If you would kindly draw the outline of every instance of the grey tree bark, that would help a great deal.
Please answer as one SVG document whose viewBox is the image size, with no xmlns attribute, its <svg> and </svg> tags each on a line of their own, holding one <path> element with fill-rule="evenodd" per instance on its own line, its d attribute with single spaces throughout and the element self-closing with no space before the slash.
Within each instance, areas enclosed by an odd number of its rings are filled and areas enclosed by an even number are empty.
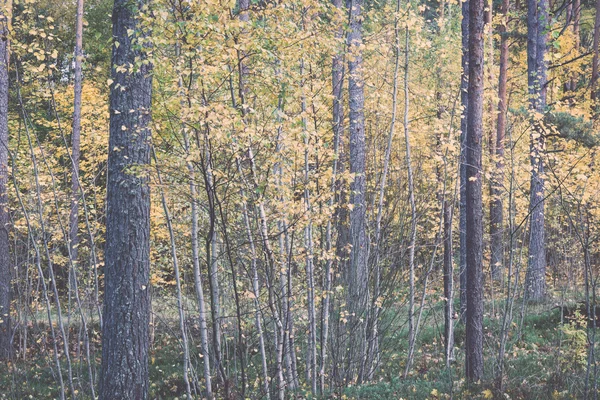
<svg viewBox="0 0 600 400">
<path fill-rule="evenodd" d="M 305 260 L 305 267 L 307 283 L 307 302 L 309 327 L 307 353 L 307 372 L 311 387 L 311 394 L 317 395 L 317 339 L 316 324 L 315 301 L 314 264 L 313 229 L 311 213 L 312 213 L 311 196 L 309 188 L 310 175 L 309 156 L 309 134 L 306 130 L 307 122 L 304 116 L 302 122 L 304 134 L 304 181 L 305 186 L 304 191 L 304 211 L 308 217 L 308 221 L 304 231 L 304 243 L 306 255 Z M 301 107 L 303 115 L 306 113 L 306 100 L 303 93 L 301 103 Z M 300 70 L 302 76 L 304 68 L 302 59 Z M 302 86 L 305 86 L 303 81 Z"/>
<path fill-rule="evenodd" d="M 11 14 L 12 0 L 4 0 L 0 5 L 0 52 L 0 359 L 8 359 L 12 354 L 12 338 L 10 313 L 11 293 L 11 267 L 9 234 L 10 224 L 10 218 L 8 206 L 8 144 L 9 140 L 8 121 L 9 81 L 8 73 L 9 67 L 9 43 L 8 39 L 9 27 L 9 19 Z"/>
<path fill-rule="evenodd" d="M 71 195 L 71 207 L 69 221 L 69 237 L 70 255 L 74 267 L 77 267 L 78 251 L 78 222 L 79 200 L 80 195 L 79 178 L 80 145 L 81 123 L 81 106 L 82 84 L 83 38 L 83 20 L 84 0 L 77 0 L 76 27 L 76 36 L 74 56 L 74 106 L 71 143 L 72 148 L 71 155 L 73 171 L 72 172 Z"/>
<path fill-rule="evenodd" d="M 177 254 L 176 243 L 176 239 L 173 227 L 172 221 L 163 187 L 164 186 L 158 165 L 158 160 L 153 149 L 153 156 L 155 163 L 157 177 L 160 189 L 161 200 L 169 234 L 171 254 L 176 284 L 177 304 L 179 318 L 179 322 L 181 334 L 181 341 L 183 357 L 183 378 L 186 389 L 187 398 L 192 399 L 191 389 L 189 377 L 190 363 L 190 358 L 187 335 L 185 323 L 185 314 L 182 294 L 180 272 Z"/>
<path fill-rule="evenodd" d="M 462 2 L 461 10 L 462 16 L 461 26 L 462 36 L 462 54 L 461 62 L 462 68 L 460 92 L 461 90 L 461 106 L 462 110 L 461 119 L 461 134 L 460 139 L 461 143 L 460 166 L 460 189 L 459 212 L 459 232 L 460 236 L 459 249 L 460 262 L 459 266 L 460 288 L 460 317 L 461 321 L 466 322 L 466 310 L 467 306 L 466 297 L 466 286 L 467 282 L 466 267 L 466 165 L 465 160 L 466 152 L 465 143 L 467 132 L 467 118 L 469 110 L 468 105 L 468 75 L 469 47 L 468 43 L 469 37 L 469 0 Z"/>
<path fill-rule="evenodd" d="M 597 119 L 600 113 L 600 104 L 597 103 L 600 99 L 600 95 L 597 84 L 599 73 L 599 67 L 600 69 L 599 60 L 600 34 L 600 0 L 596 0 L 595 9 L 595 21 L 594 25 L 593 48 L 592 72 L 590 84 L 591 91 L 592 113 L 593 118 Z"/>
<path fill-rule="evenodd" d="M 483 228 L 482 185 L 483 176 L 481 168 L 482 162 L 483 105 L 484 49 L 484 0 L 469 0 L 469 72 L 468 97 L 469 111 L 467 115 L 467 134 L 465 144 L 466 180 L 465 203 L 466 219 L 466 272 L 467 276 L 466 295 L 467 306 L 466 315 L 466 377 L 469 382 L 479 382 L 483 377 L 483 276 L 482 253 Z"/>
<path fill-rule="evenodd" d="M 445 357 L 446 365 L 449 369 L 451 363 L 454 359 L 454 309 L 453 305 L 454 295 L 454 279 L 453 254 L 452 231 L 452 207 L 447 199 L 444 199 L 443 205 L 444 219 L 444 246 L 443 265 L 445 308 L 445 325 L 444 329 L 445 349 Z"/>
<path fill-rule="evenodd" d="M 364 109 L 364 88 L 362 47 L 362 8 L 363 0 L 349 0 L 349 28 L 347 36 L 348 55 L 349 117 L 349 133 L 350 173 L 354 175 L 350 187 L 350 235 L 351 249 L 347 275 L 347 304 L 349 315 L 348 323 L 350 360 L 351 366 L 350 370 L 359 368 L 365 346 L 365 328 L 361 320 L 365 317 L 368 292 L 366 220 L 366 178 L 365 173 L 366 159 Z"/>
<path fill-rule="evenodd" d="M 409 131 L 409 85 L 408 81 L 409 73 L 409 32 L 408 25 L 405 29 L 405 52 L 404 75 L 404 132 L 406 153 L 405 153 L 407 168 L 409 197 L 409 201 L 411 209 L 411 230 L 409 248 L 409 297 L 408 326 L 408 334 L 409 338 L 407 362 L 404 373 L 406 379 L 412 365 L 416 336 L 416 329 L 414 321 L 415 291 L 415 252 L 417 228 L 417 214 L 414 193 L 414 184 L 411 155 L 411 151 Z"/>
<path fill-rule="evenodd" d="M 210 355 L 208 341 L 207 314 L 200 263 L 198 231 L 198 221 L 197 186 L 195 174 L 195 167 L 191 161 L 186 162 L 188 168 L 191 203 L 192 224 L 191 231 L 192 255 L 193 271 L 196 295 L 198 303 L 198 307 L 200 328 L 201 352 L 203 360 L 203 369 L 205 381 L 206 394 L 207 400 L 212 400 L 214 397 L 212 389 L 212 383 L 210 367 Z M 189 139 L 186 133 L 184 139 L 187 153 L 189 154 Z"/>
<path fill-rule="evenodd" d="M 343 130 L 343 106 L 342 101 L 344 65 L 342 55 L 338 53 L 332 59 L 332 93 L 333 91 L 332 125 L 334 137 L 334 157 L 332 169 L 331 191 L 335 194 L 328 203 L 331 208 L 334 204 L 336 191 L 337 187 L 338 173 L 340 166 L 339 158 L 340 154 L 340 141 Z M 328 339 L 329 333 L 331 294 L 333 267 L 332 243 L 332 232 L 333 228 L 331 220 L 328 220 L 326 230 L 326 249 L 328 256 L 326 261 L 325 280 L 323 292 L 321 331 L 321 338 L 319 380 L 319 389 L 321 394 L 323 394 L 325 387 Z M 333 0 L 333 4 L 339 12 L 342 8 L 342 0 Z M 340 26 L 334 35 L 339 39 L 343 37 L 343 28 Z"/>
<path fill-rule="evenodd" d="M 143 48 L 144 35 L 138 19 L 140 11 L 147 1 L 115 0 L 112 16 L 113 24 L 112 84 L 110 94 L 110 128 L 107 182 L 104 318 L 102 330 L 102 357 L 99 398 L 103 400 L 132 399 L 147 399 L 149 386 L 148 363 L 150 306 L 149 277 L 150 190 L 146 168 L 150 161 L 152 75 L 152 67 Z M 132 66 L 137 64 L 139 59 L 143 62 L 132 70 Z"/>
<path fill-rule="evenodd" d="M 530 160 L 531 164 L 530 199 L 529 207 L 530 217 L 529 258 L 525 286 L 525 297 L 530 300 L 538 301 L 544 298 L 546 293 L 545 273 L 546 265 L 545 230 L 544 199 L 545 185 L 543 157 L 544 149 L 544 130 L 541 120 L 546 108 L 546 82 L 547 64 L 545 60 L 548 24 L 547 0 L 528 0 L 527 25 L 528 23 L 527 45 L 528 79 L 530 102 L 530 107 L 532 114 L 532 130 L 530 142 Z"/>
</svg>

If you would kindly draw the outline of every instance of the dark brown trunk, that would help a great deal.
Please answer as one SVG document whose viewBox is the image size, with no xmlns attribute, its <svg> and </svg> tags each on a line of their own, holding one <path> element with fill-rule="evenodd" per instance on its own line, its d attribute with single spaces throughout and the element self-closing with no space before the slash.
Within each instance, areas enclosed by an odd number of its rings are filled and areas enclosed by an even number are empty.
<svg viewBox="0 0 600 400">
<path fill-rule="evenodd" d="M 484 22 L 484 0 L 469 0 L 469 74 L 468 97 L 469 109 L 467 125 L 466 152 L 466 235 L 467 302 L 466 319 L 466 379 L 472 383 L 480 381 L 483 377 L 483 282 L 482 259 L 483 220 L 482 197 L 482 184 L 483 176 L 481 168 L 482 150 L 483 112 L 484 42 L 483 38 Z"/>
<path fill-rule="evenodd" d="M 491 245 L 490 258 L 492 278 L 499 281 L 502 277 L 502 269 L 504 262 L 503 229 L 503 215 L 502 188 L 504 165 L 504 141 L 506 129 L 507 113 L 507 90 L 508 50 L 507 23 L 509 7 L 509 0 L 503 0 L 501 12 L 503 16 L 504 22 L 499 25 L 500 43 L 500 57 L 499 74 L 498 97 L 498 111 L 495 148 L 495 161 L 495 168 L 492 172 L 492 179 L 490 183 L 490 241 Z"/>
<path fill-rule="evenodd" d="M 147 171 L 138 169 L 148 167 L 150 159 L 151 92 L 152 88 L 151 65 L 147 60 L 145 50 L 140 46 L 145 39 L 137 15 L 145 5 L 145 1 L 115 0 L 112 16 L 114 41 L 119 44 L 113 46 L 110 100 L 110 128 L 107 182 L 104 319 L 102 330 L 102 359 L 99 396 L 100 400 L 135 399 L 147 399 L 149 386 L 148 365 L 150 307 L 149 275 L 150 192 Z M 141 66 L 131 69 L 140 60 Z"/>
<path fill-rule="evenodd" d="M 546 79 L 547 65 L 544 59 L 546 50 L 547 20 L 548 16 L 546 0 L 528 0 L 528 13 L 527 17 L 528 25 L 527 51 L 528 69 L 528 81 L 530 100 L 530 109 L 532 113 L 532 131 L 530 143 L 530 159 L 532 167 L 530 189 L 530 203 L 529 207 L 530 217 L 529 258 L 525 286 L 525 297 L 531 300 L 540 300 L 544 298 L 546 289 L 545 278 L 546 262 L 545 239 L 544 204 L 544 166 L 542 158 L 544 150 L 544 132 L 539 120 L 546 108 Z M 574 3 L 574 13 L 578 12 L 576 8 Z"/>
</svg>

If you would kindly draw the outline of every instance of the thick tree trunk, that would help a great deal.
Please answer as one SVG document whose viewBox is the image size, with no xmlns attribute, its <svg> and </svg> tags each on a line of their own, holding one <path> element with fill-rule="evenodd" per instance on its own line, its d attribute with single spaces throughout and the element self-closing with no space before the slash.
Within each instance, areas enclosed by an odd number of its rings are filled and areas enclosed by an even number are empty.
<svg viewBox="0 0 600 400">
<path fill-rule="evenodd" d="M 10 218 L 8 206 L 8 144 L 9 140 L 8 123 L 8 109 L 9 87 L 8 73 L 9 65 L 9 44 L 8 37 L 12 3 L 11 0 L 5 0 L 0 3 L 0 51 L 0 360 L 10 358 L 12 352 L 10 307 L 11 299 L 11 267 L 9 233 L 10 225 Z"/>
<path fill-rule="evenodd" d="M 348 55 L 349 108 L 350 162 L 350 172 L 353 176 L 353 180 L 350 186 L 350 233 L 351 249 L 347 275 L 347 305 L 350 317 L 348 327 L 350 335 L 349 352 L 352 367 L 357 369 L 361 364 L 362 357 L 365 347 L 365 328 L 362 321 L 366 318 L 366 307 L 368 291 L 366 222 L 366 157 L 365 140 L 363 63 L 361 47 L 363 43 L 362 36 L 362 0 L 351 0 L 349 5 L 350 23 L 347 37 Z"/>
<path fill-rule="evenodd" d="M 504 20 L 499 26 L 500 40 L 500 55 L 499 74 L 498 97 L 498 111 L 495 144 L 495 168 L 492 173 L 492 178 L 490 184 L 490 231 L 491 253 L 490 258 L 492 277 L 495 281 L 502 279 L 502 270 L 504 263 L 503 220 L 502 184 L 504 175 L 504 141 L 506 129 L 507 113 L 507 78 L 509 49 L 508 46 L 507 27 L 509 6 L 509 0 L 503 0 L 501 12 Z"/>
<path fill-rule="evenodd" d="M 466 322 L 466 310 L 467 306 L 466 297 L 466 286 L 467 282 L 466 267 L 466 164 L 465 160 L 466 154 L 466 149 L 465 144 L 467 133 L 468 99 L 468 93 L 469 71 L 468 73 L 469 51 L 468 41 L 469 39 L 469 1 L 467 0 L 462 2 L 461 10 L 462 14 L 461 28 L 462 34 L 462 57 L 461 62 L 462 66 L 461 83 L 460 89 L 461 93 L 461 134 L 460 139 L 461 143 L 460 166 L 460 184 L 459 217 L 459 231 L 460 237 L 459 250 L 460 262 L 459 266 L 460 288 L 460 317 L 461 321 Z"/>
<path fill-rule="evenodd" d="M 469 0 L 469 71 L 468 100 L 469 106 L 467 134 L 465 146 L 466 152 L 466 245 L 467 279 L 466 342 L 466 377 L 469 382 L 477 382 L 483 378 L 483 291 L 482 251 L 483 229 L 482 184 L 483 176 L 481 168 L 482 150 L 483 110 L 484 42 L 483 38 L 484 22 L 484 0 Z"/>
<path fill-rule="evenodd" d="M 528 12 L 527 16 L 528 26 L 527 51 L 528 71 L 528 82 L 533 126 L 530 143 L 530 159 L 532 168 L 531 173 L 529 213 L 530 213 L 529 259 L 525 285 L 525 298 L 532 300 L 540 300 L 545 297 L 546 291 L 545 277 L 546 263 L 544 208 L 544 195 L 545 189 L 543 156 L 544 148 L 544 134 L 541 120 L 546 108 L 546 80 L 547 64 L 544 59 L 546 50 L 548 16 L 546 0 L 528 0 Z M 574 8 L 574 13 L 578 12 Z"/>
<path fill-rule="evenodd" d="M 102 330 L 102 360 L 99 396 L 101 400 L 136 399 L 147 399 L 149 386 L 148 365 L 150 305 L 149 278 L 150 193 L 147 171 L 131 171 L 132 167 L 146 167 L 150 161 L 150 149 L 151 95 L 152 87 L 151 64 L 144 62 L 137 70 L 130 70 L 131 66 L 146 59 L 145 51 L 132 41 L 143 44 L 144 38 L 137 15 L 145 4 L 145 0 L 140 0 L 134 3 L 126 0 L 115 0 L 113 12 L 113 36 L 115 41 L 112 58 L 112 83 L 110 95 L 110 129 L 107 183 L 104 319 Z"/>
</svg>

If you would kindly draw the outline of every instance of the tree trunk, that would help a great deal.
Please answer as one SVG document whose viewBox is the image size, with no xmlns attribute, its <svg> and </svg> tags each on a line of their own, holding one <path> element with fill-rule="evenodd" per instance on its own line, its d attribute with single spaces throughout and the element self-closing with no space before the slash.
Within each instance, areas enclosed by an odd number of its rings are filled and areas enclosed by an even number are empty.
<svg viewBox="0 0 600 400">
<path fill-rule="evenodd" d="M 208 400 L 212 400 L 214 397 L 212 389 L 212 384 L 210 368 L 210 355 L 208 342 L 207 314 L 206 309 L 200 264 L 198 233 L 198 211 L 196 181 L 194 164 L 190 161 L 186 162 L 188 170 L 191 201 L 192 224 L 191 231 L 192 253 L 193 271 L 196 295 L 198 303 L 201 347 L 201 353 L 203 360 L 203 369 L 205 381 L 206 397 Z M 184 137 L 187 152 L 189 155 L 189 140 L 186 134 Z"/>
<path fill-rule="evenodd" d="M 459 267 L 460 287 L 460 317 L 461 321 L 466 322 L 466 310 L 467 306 L 466 297 L 466 286 L 467 282 L 466 267 L 466 164 L 465 162 L 466 150 L 465 144 L 467 132 L 468 106 L 468 83 L 469 74 L 468 70 L 469 60 L 469 1 L 467 0 L 462 2 L 461 10 L 462 14 L 461 28 L 462 34 L 462 58 L 461 62 L 462 66 L 461 83 L 461 105 L 462 109 L 461 120 L 461 135 L 460 139 L 461 143 L 460 166 L 460 193 L 459 216 L 459 226 L 460 242 L 459 249 L 460 263 Z"/>
<path fill-rule="evenodd" d="M 0 360 L 9 358 L 12 354 L 12 339 L 10 311 L 11 295 L 11 267 L 9 234 L 10 224 L 10 218 L 8 206 L 8 145 L 9 141 L 8 118 L 9 82 L 8 78 L 9 60 L 9 43 L 8 38 L 12 4 L 11 0 L 4 0 L 0 5 L 4 8 L 0 9 L 0 130 Z"/>
<path fill-rule="evenodd" d="M 528 71 L 528 82 L 533 126 L 530 143 L 531 178 L 530 189 L 530 202 L 529 206 L 530 218 L 529 257 L 525 286 L 525 298 L 536 301 L 544 299 L 546 290 L 545 278 L 546 262 L 544 208 L 544 166 L 542 158 L 544 150 L 544 134 L 541 120 L 546 108 L 546 79 L 547 65 L 544 59 L 546 50 L 548 14 L 546 0 L 528 0 L 528 12 L 527 16 L 528 26 L 527 51 Z M 578 20 L 577 11 L 574 4 L 575 19 Z"/>
<path fill-rule="evenodd" d="M 332 113 L 334 141 L 334 157 L 332 169 L 331 191 L 334 192 L 328 206 L 333 207 L 335 200 L 335 196 L 338 183 L 338 172 L 342 166 L 339 161 L 340 151 L 340 141 L 343 131 L 343 107 L 342 102 L 344 65 L 342 55 L 337 53 L 332 60 L 332 80 L 333 104 Z M 325 277 L 325 282 L 323 290 L 321 333 L 320 363 L 319 378 L 319 390 L 322 395 L 325 389 L 325 385 L 328 341 L 331 298 L 331 292 L 333 273 L 333 255 L 331 254 L 332 248 L 332 222 L 330 218 L 327 223 L 326 232 L 326 250 L 328 254 L 326 262 Z M 338 12 L 341 12 L 342 6 L 342 0 L 332 0 Z M 343 37 L 343 28 L 340 26 L 334 35 L 339 39 Z"/>
<path fill-rule="evenodd" d="M 417 213 L 414 195 L 414 183 L 413 176 L 409 130 L 409 86 L 408 82 L 409 60 L 409 31 L 408 26 L 405 29 L 405 53 L 404 76 L 404 132 L 406 152 L 405 155 L 406 159 L 408 180 L 409 201 L 411 209 L 411 229 L 409 249 L 409 295 L 408 326 L 409 346 L 406 366 L 404 376 L 406 378 L 412 365 L 416 337 L 414 319 L 415 289 L 415 252 L 417 228 Z"/>
<path fill-rule="evenodd" d="M 507 29 L 509 5 L 509 0 L 503 0 L 502 5 L 501 12 L 503 16 L 503 23 L 499 24 L 500 44 L 500 57 L 499 74 L 498 97 L 498 109 L 495 150 L 495 169 L 492 173 L 492 178 L 490 184 L 490 232 L 491 252 L 490 259 L 493 280 L 502 280 L 502 270 L 504 263 L 503 218 L 502 185 L 504 173 L 504 141 L 506 129 L 507 113 L 507 78 L 509 49 L 508 44 Z"/>
<path fill-rule="evenodd" d="M 72 154 L 71 152 L 72 164 L 71 205 L 69 224 L 69 235 L 70 255 L 74 267 L 77 267 L 78 251 L 78 211 L 80 191 L 79 184 L 80 137 L 81 129 L 81 106 L 82 84 L 82 72 L 83 50 L 82 46 L 83 28 L 83 12 L 84 0 L 77 0 L 76 28 L 76 39 L 74 55 L 74 107 L 71 144 L 72 144 Z"/>
<path fill-rule="evenodd" d="M 599 54 L 600 32 L 600 0 L 596 0 L 595 21 L 593 43 L 593 50 L 592 73 L 590 85 L 591 89 L 592 111 L 592 115 L 594 119 L 597 119 L 600 113 L 600 104 L 597 103 L 600 101 L 600 92 L 598 89 L 597 84 L 599 73 Z"/>
<path fill-rule="evenodd" d="M 99 396 L 100 400 L 135 399 L 147 399 L 149 387 L 148 362 L 150 305 L 149 278 L 150 190 L 146 171 L 132 173 L 131 168 L 135 166 L 148 167 L 150 160 L 150 149 L 151 95 L 152 87 L 151 64 L 144 61 L 138 69 L 122 71 L 123 66 L 135 65 L 139 60 L 146 61 L 145 51 L 132 41 L 138 40 L 141 45 L 144 40 L 137 14 L 146 4 L 146 0 L 139 0 L 135 3 L 125 0 L 115 0 L 112 16 L 114 41 L 112 60 L 112 80 L 110 99 L 110 130 L 107 181 L 104 319 L 102 330 L 102 359 Z"/>
<path fill-rule="evenodd" d="M 309 219 L 305 228 L 305 241 L 306 263 L 305 267 L 307 280 L 307 296 L 308 318 L 309 323 L 308 348 L 307 356 L 309 364 L 309 375 L 311 387 L 311 394 L 317 395 L 317 359 L 316 326 L 315 299 L 314 268 L 314 257 L 312 229 L 313 229 L 311 217 L 312 209 L 310 200 L 309 181 L 309 135 L 306 131 L 304 135 L 305 138 L 304 143 L 305 147 L 304 156 L 304 175 L 305 185 L 304 194 L 305 212 Z M 306 112 L 305 101 L 303 97 L 302 102 L 302 108 L 304 114 Z M 306 127 L 306 122 L 303 117 L 303 126 Z"/>
<path fill-rule="evenodd" d="M 444 286 L 445 308 L 445 327 L 444 331 L 445 345 L 445 357 L 446 365 L 449 369 L 451 363 L 454 359 L 454 311 L 453 307 L 454 291 L 454 278 L 452 236 L 452 208 L 448 200 L 444 199 L 443 205 L 444 219 L 444 251 L 443 266 Z"/>
<path fill-rule="evenodd" d="M 483 220 L 482 197 L 482 184 L 483 176 L 481 168 L 483 119 L 483 88 L 484 64 L 483 60 L 484 44 L 483 36 L 484 24 L 484 0 L 469 0 L 469 72 L 468 99 L 469 109 L 467 125 L 467 135 L 465 144 L 466 154 L 466 243 L 467 279 L 466 342 L 466 377 L 468 381 L 473 383 L 483 379 L 483 282 L 482 259 Z"/>
<path fill-rule="evenodd" d="M 181 333 L 181 342 L 183 357 L 183 378 L 186 389 L 187 398 L 192 399 L 191 388 L 189 378 L 190 362 L 190 358 L 187 335 L 185 323 L 185 314 L 182 294 L 180 274 L 176 245 L 176 239 L 173 227 L 171 215 L 168 208 L 166 197 L 164 193 L 164 186 L 158 165 L 158 160 L 155 153 L 153 152 L 158 182 L 160 189 L 161 200 L 169 234 L 171 255 L 173 265 L 176 284 L 177 304 L 179 319 L 179 325 Z"/>
<path fill-rule="evenodd" d="M 364 325 L 361 321 L 365 319 L 368 286 L 367 263 L 366 208 L 366 160 L 365 137 L 364 108 L 364 85 L 362 51 L 362 6 L 363 0 L 350 0 L 350 17 L 349 30 L 347 34 L 349 83 L 349 98 L 350 172 L 353 176 L 353 180 L 350 186 L 350 231 L 351 251 L 347 274 L 347 284 L 348 296 L 347 305 L 350 318 L 348 326 L 350 335 L 349 342 L 349 353 L 353 366 L 358 367 L 361 362 L 365 344 Z"/>
</svg>

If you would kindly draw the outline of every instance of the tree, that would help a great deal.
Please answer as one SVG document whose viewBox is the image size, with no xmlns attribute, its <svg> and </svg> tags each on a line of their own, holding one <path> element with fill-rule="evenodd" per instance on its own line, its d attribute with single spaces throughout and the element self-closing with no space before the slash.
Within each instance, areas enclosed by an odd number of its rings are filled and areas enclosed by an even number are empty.
<svg viewBox="0 0 600 400">
<path fill-rule="evenodd" d="M 335 153 L 332 168 L 331 192 L 335 194 L 338 183 L 338 172 L 344 169 L 343 163 L 339 161 L 341 143 L 343 130 L 343 106 L 342 102 L 344 62 L 342 54 L 336 52 L 332 58 L 332 64 L 331 79 L 333 100 L 332 115 L 333 145 Z M 331 289 L 333 274 L 333 261 L 331 256 L 326 261 L 325 281 L 322 306 L 320 368 L 319 373 L 319 389 L 322 394 L 325 389 L 325 372 L 327 360 L 327 351 L 330 319 Z M 326 251 L 330 252 L 332 249 L 332 243 L 333 225 L 331 220 L 328 220 L 326 228 Z M 342 6 L 342 0 L 331 0 L 339 15 L 341 14 Z M 339 23 L 335 35 L 336 39 L 343 38 L 343 26 Z M 333 195 L 328 203 L 332 208 L 336 199 Z M 339 237 L 341 223 L 337 229 Z"/>
<path fill-rule="evenodd" d="M 527 37 L 527 60 L 530 107 L 532 115 L 532 127 L 530 141 L 530 154 L 531 170 L 529 211 L 530 215 L 529 258 L 525 286 L 525 297 L 531 300 L 540 300 L 545 296 L 546 288 L 545 280 L 546 258 L 544 200 L 545 185 L 543 156 L 544 148 L 544 130 L 542 120 L 546 107 L 547 64 L 545 59 L 548 23 L 547 0 L 528 0 L 527 23 L 528 28 Z"/>
<path fill-rule="evenodd" d="M 503 228 L 503 217 L 502 186 L 504 166 L 504 142 L 506 129 L 507 115 L 507 80 L 509 48 L 507 32 L 507 28 L 509 5 L 509 0 L 502 0 L 501 12 L 504 20 L 499 26 L 500 40 L 500 57 L 498 87 L 498 110 L 494 153 L 495 169 L 490 184 L 490 260 L 492 275 L 492 279 L 499 280 L 502 278 L 502 268 L 504 261 Z"/>
<path fill-rule="evenodd" d="M 452 217 L 453 211 L 450 202 L 445 198 L 443 202 L 444 222 L 444 242 L 443 265 L 444 296 L 445 300 L 445 313 L 444 311 L 445 320 L 444 329 L 445 359 L 447 367 L 450 367 L 450 363 L 454 360 L 454 309 L 453 305 L 454 299 L 454 279 L 452 230 Z"/>
<path fill-rule="evenodd" d="M 0 359 L 8 359 L 12 353 L 12 338 L 10 315 L 11 291 L 11 267 L 9 233 L 10 219 L 8 204 L 8 144 L 9 138 L 8 121 L 9 79 L 8 75 L 9 63 L 9 44 L 8 37 L 12 3 L 11 0 L 4 0 L 0 5 L 0 43 Z"/>
<path fill-rule="evenodd" d="M 597 104 L 600 98 L 600 94 L 598 91 L 597 83 L 599 74 L 599 55 L 600 33 L 600 0 L 596 0 L 595 9 L 595 19 L 593 43 L 592 75 L 590 85 L 591 89 L 592 111 L 593 118 L 597 118 L 600 113 L 600 104 Z"/>
<path fill-rule="evenodd" d="M 102 357 L 99 399 L 148 399 L 149 382 L 148 367 L 150 300 L 149 286 L 150 192 L 146 167 L 150 164 L 152 66 L 147 58 L 145 38 L 139 19 L 140 14 L 146 5 L 146 1 L 115 0 L 112 14 L 114 43 L 113 47 L 110 98 L 110 130 L 107 181 L 107 200 L 106 223 L 104 320 L 102 328 Z"/>
<path fill-rule="evenodd" d="M 482 182 L 483 176 L 481 168 L 482 162 L 483 100 L 483 61 L 484 42 L 483 38 L 484 20 L 484 0 L 469 0 L 469 70 L 468 98 L 469 110 L 467 124 L 467 134 L 465 143 L 466 181 L 465 199 L 466 197 L 466 273 L 467 277 L 466 294 L 467 307 L 466 314 L 466 377 L 469 382 L 477 382 L 483 378 L 483 283 L 482 258 L 483 222 L 482 195 Z"/>
<path fill-rule="evenodd" d="M 467 301 L 466 300 L 466 286 L 467 282 L 466 267 L 466 164 L 465 160 L 466 154 L 466 150 L 465 143 L 467 134 L 468 114 L 469 110 L 468 105 L 468 82 L 469 74 L 468 70 L 469 54 L 469 1 L 467 0 L 462 2 L 461 9 L 462 18 L 461 23 L 461 46 L 462 50 L 461 59 L 461 79 L 460 83 L 461 101 L 461 106 L 462 110 L 460 127 L 461 131 L 460 141 L 461 145 L 460 158 L 460 178 L 459 223 L 459 249 L 460 305 L 460 316 L 462 321 L 465 322 Z"/>
<path fill-rule="evenodd" d="M 80 148 L 81 120 L 82 73 L 83 49 L 83 22 L 84 0 L 77 0 L 76 23 L 76 36 L 74 56 L 74 106 L 71 143 L 72 147 L 71 155 L 73 171 L 72 170 L 71 203 L 71 207 L 69 225 L 69 234 L 70 256 L 74 265 L 77 261 L 78 255 L 78 225 L 79 191 L 80 193 L 79 180 Z"/>
<path fill-rule="evenodd" d="M 350 187 L 350 234 L 351 250 L 347 273 L 348 297 L 348 310 L 350 314 L 350 321 L 351 339 L 348 347 L 354 360 L 358 360 L 361 356 L 355 350 L 364 348 L 364 328 L 360 322 L 365 316 L 367 293 L 367 253 L 366 222 L 366 163 L 364 105 L 364 85 L 362 51 L 362 0 L 351 0 L 349 4 L 350 23 L 347 37 L 348 55 L 349 133 L 350 173 L 354 175 Z"/>
</svg>

